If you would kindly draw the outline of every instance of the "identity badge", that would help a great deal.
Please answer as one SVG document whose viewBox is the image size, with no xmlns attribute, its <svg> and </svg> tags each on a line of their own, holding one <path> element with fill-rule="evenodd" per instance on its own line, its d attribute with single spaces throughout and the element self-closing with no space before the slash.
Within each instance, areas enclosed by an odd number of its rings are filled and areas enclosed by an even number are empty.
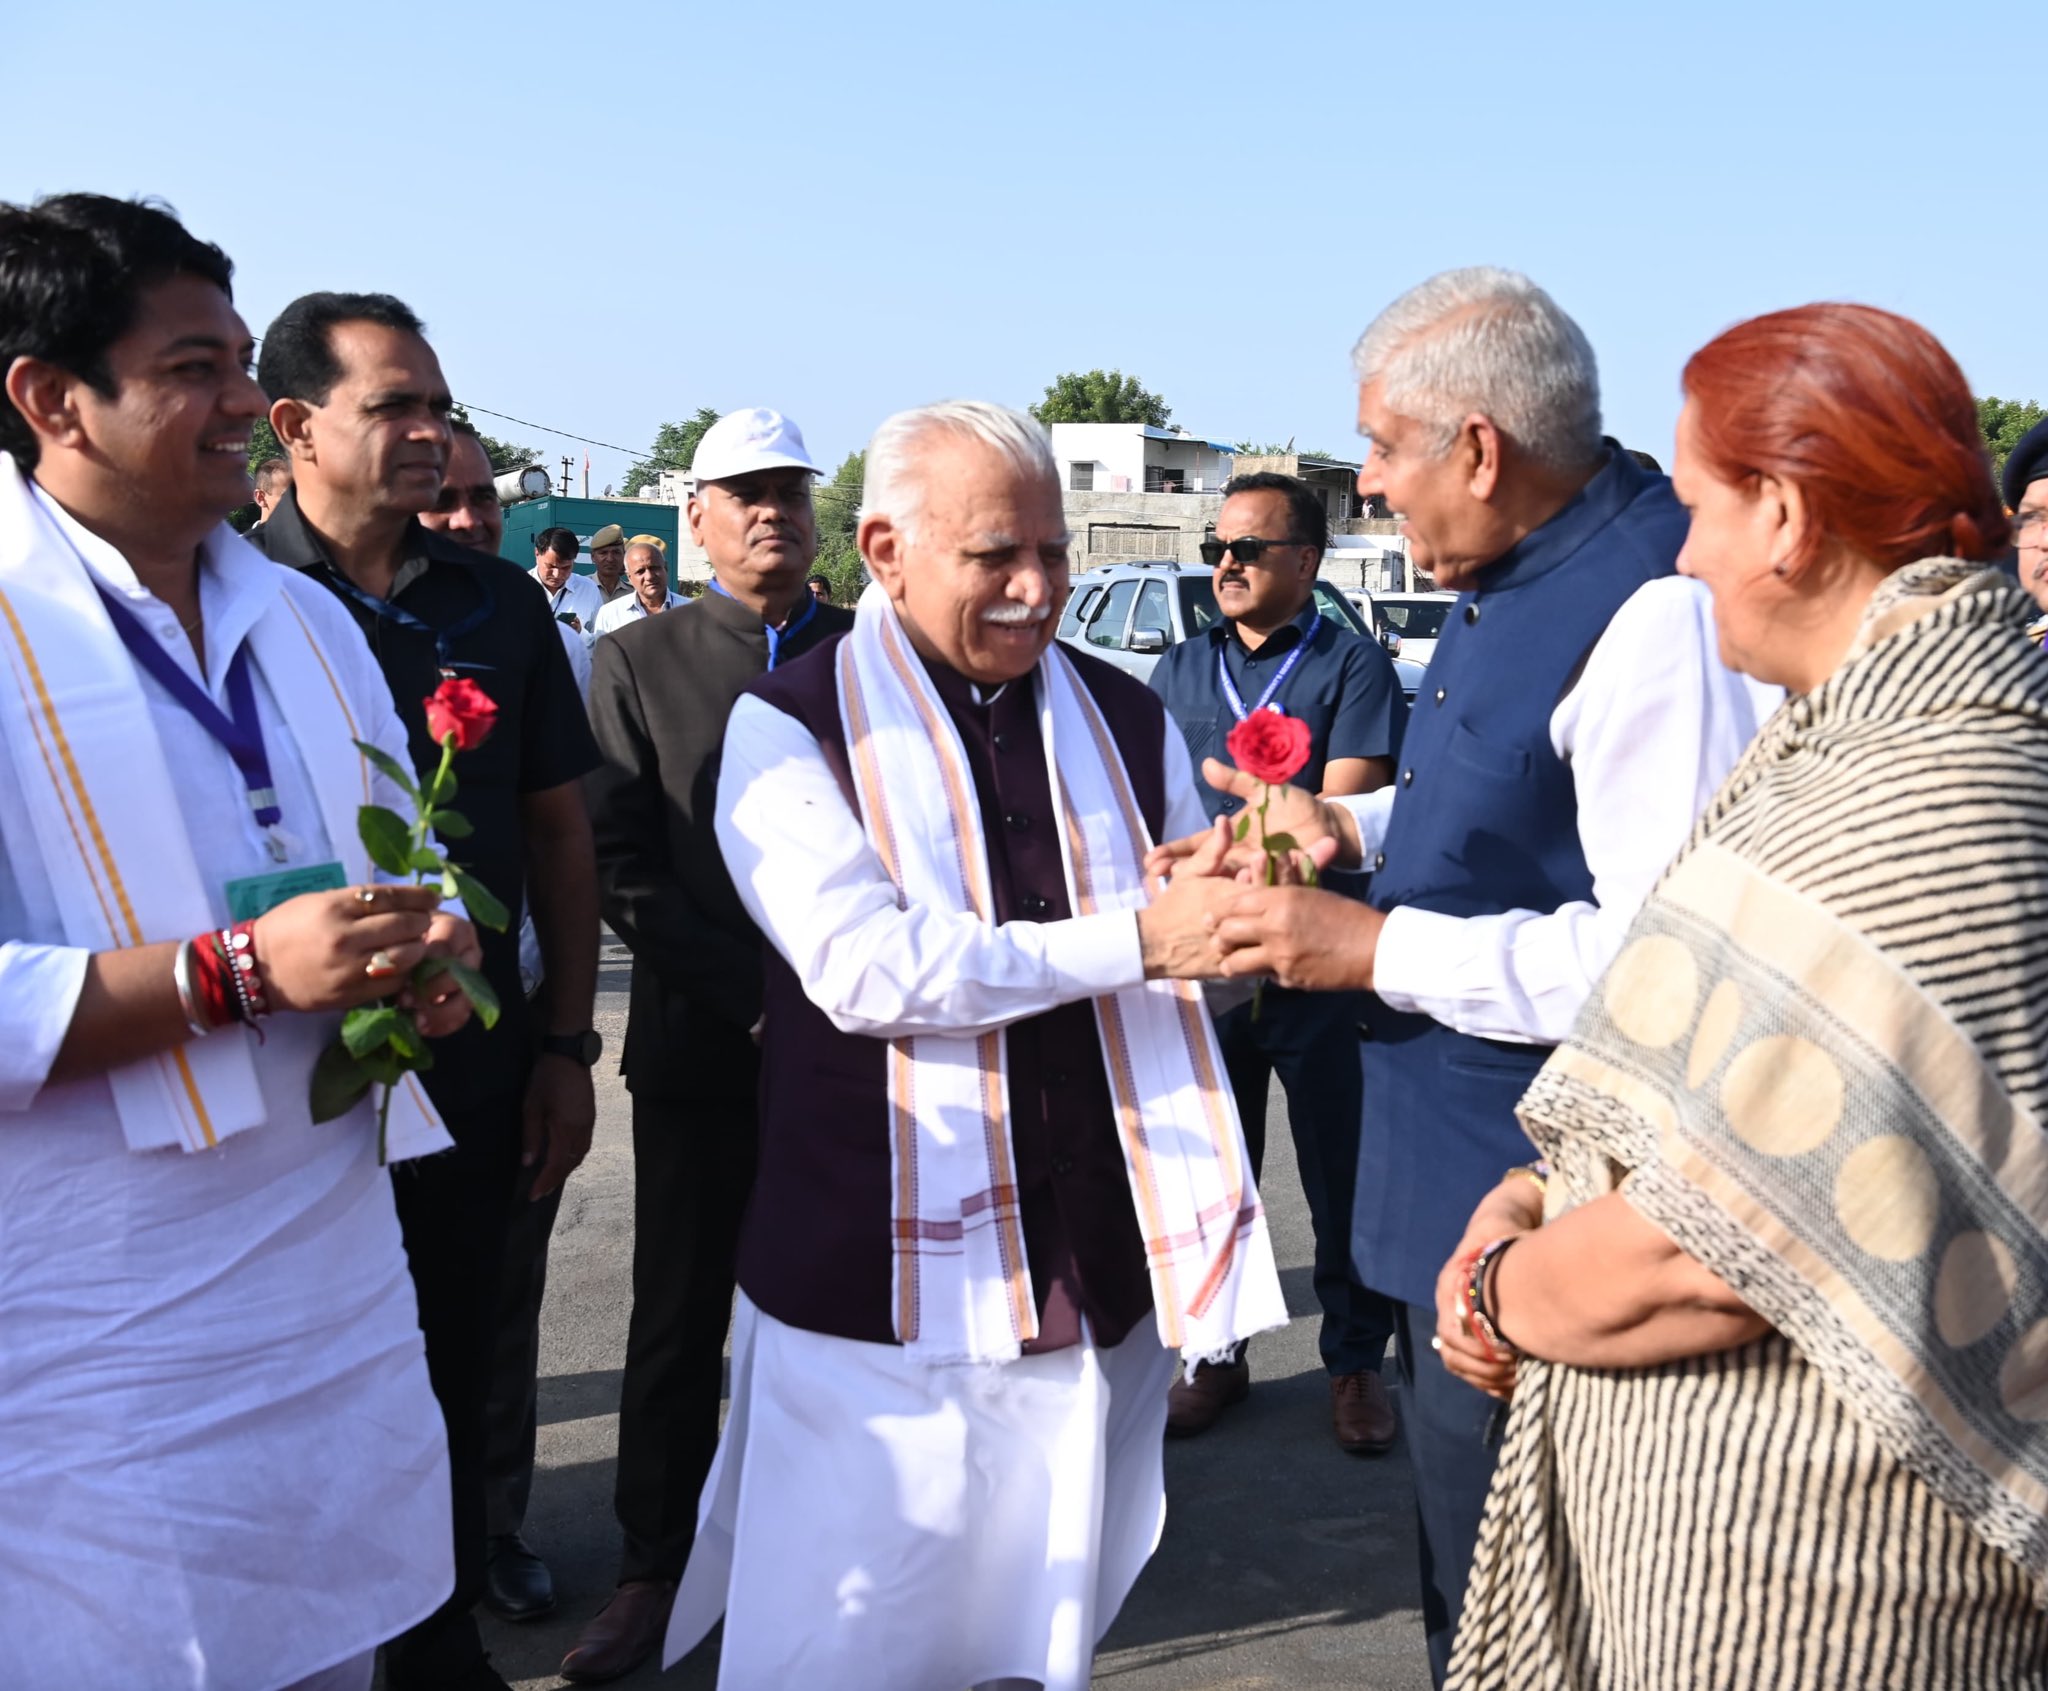
<svg viewBox="0 0 2048 1691">
<path fill-rule="evenodd" d="M 224 888 L 231 922 L 253 920 L 292 898 L 308 893 L 338 890 L 348 885 L 341 862 L 330 861 L 229 881 Z"/>
</svg>

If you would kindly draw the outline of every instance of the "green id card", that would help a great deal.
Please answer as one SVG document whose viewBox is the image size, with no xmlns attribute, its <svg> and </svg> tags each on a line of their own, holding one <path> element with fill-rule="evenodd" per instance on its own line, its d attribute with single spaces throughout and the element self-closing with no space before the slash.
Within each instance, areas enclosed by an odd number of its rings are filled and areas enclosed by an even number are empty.
<svg viewBox="0 0 2048 1691">
<path fill-rule="evenodd" d="M 347 883 L 342 866 L 338 860 L 229 881 L 224 887 L 231 922 L 253 920 L 288 900 L 301 894 L 342 889 Z"/>
</svg>

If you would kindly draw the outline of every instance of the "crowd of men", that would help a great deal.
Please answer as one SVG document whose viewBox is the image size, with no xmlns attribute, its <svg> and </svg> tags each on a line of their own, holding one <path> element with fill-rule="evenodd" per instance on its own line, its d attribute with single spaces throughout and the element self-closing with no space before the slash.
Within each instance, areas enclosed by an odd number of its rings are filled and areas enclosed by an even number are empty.
<svg viewBox="0 0 2048 1691">
<path fill-rule="evenodd" d="M 633 955 L 623 1074 L 631 1099 L 635 1230 L 617 1451 L 618 1587 L 560 1669 L 589 1684 L 692 1649 L 723 1616 L 723 1687 L 1085 1687 L 1095 1646 L 1158 1540 L 1164 1436 L 1206 1434 L 1251 1387 L 1247 1340 L 1286 1319 L 1258 1193 L 1269 1081 L 1282 1080 L 1311 1218 L 1333 1439 L 1355 1455 L 1390 1450 L 1400 1429 L 1381 1374 L 1391 1341 L 1417 1495 L 1427 1648 L 1442 1677 L 1493 1462 L 1492 1403 L 1436 1353 L 1437 1279 L 1479 1197 L 1528 1154 L 1514 1103 L 1588 997 L 1633 913 L 1775 700 L 1722 667 L 1705 590 L 1673 572 L 1686 522 L 1667 481 L 1603 438 L 1592 349 L 1548 294 L 1508 271 L 1454 271 L 1388 306 L 1358 344 L 1361 491 L 1403 512 L 1415 565 L 1464 597 L 1410 712 L 1385 652 L 1316 606 L 1328 516 L 1317 492 L 1270 473 L 1229 484 L 1209 552 L 1221 621 L 1165 654 L 1148 688 L 1053 641 L 1070 580 L 1061 478 L 1042 429 L 1003 407 L 958 401 L 888 418 L 870 442 L 858 545 L 873 582 L 850 610 L 815 573 L 814 463 L 795 421 L 767 407 L 731 412 L 702 436 L 686 518 L 711 582 L 685 600 L 659 538 L 606 528 L 537 533 L 530 573 L 499 557 L 505 526 L 483 442 L 459 419 L 424 324 L 388 294 L 309 293 L 267 325 L 252 384 L 224 257 L 156 208 L 75 195 L 0 212 L 1 603 L 7 610 L 11 747 L 46 749 L 59 822 L 0 804 L 0 1013 L 7 1017 L 0 1354 L 35 1358 L 34 1384 L 0 1398 L 0 1513 L 37 1533 L 0 1557 L 0 1612 L 34 1682 L 363 1691 L 379 1646 L 392 1691 L 497 1687 L 474 1617 L 548 1614 L 553 1580 L 523 1529 L 534 1480 L 539 1323 L 556 1206 L 592 1140 L 600 920 Z M 190 806 L 212 803 L 288 868 L 318 831 L 298 807 L 344 740 L 389 737 L 380 758 L 423 781 L 441 760 L 424 701 L 466 677 L 497 707 L 489 738 L 460 752 L 450 851 L 520 923 L 486 932 L 364 863 L 344 827 L 240 916 Z M 93 633 L 149 766 L 182 734 L 218 767 L 186 795 L 195 889 L 91 938 L 131 862 L 67 903 L 58 842 L 120 802 L 60 750 L 92 695 L 34 636 L 44 628 Z M 216 1348 L 233 1320 L 195 1291 L 81 1323 L 15 1289 L 22 1257 L 51 1285 L 118 1282 L 129 1239 L 40 1220 L 114 1185 L 177 1198 L 185 1225 L 274 1260 L 263 1294 L 296 1335 Z M 298 1103 L 314 1051 L 259 1027 L 316 1022 L 468 947 L 500 1008 L 489 1028 L 445 985 L 397 1001 L 434 1039 L 414 1153 L 379 1169 L 373 1105 L 316 1128 Z M 324 1285 L 278 1239 L 324 1227 L 344 1182 L 365 1219 L 350 1274 L 404 1258 L 421 1342 L 390 1350 L 375 1425 L 439 1406 L 431 1448 L 317 1419 Z M 178 1094 L 138 1082 L 225 1054 L 256 1066 L 249 1143 L 344 1146 L 292 1216 L 263 1182 L 211 1195 L 250 1153 L 136 1137 Z M 262 415 L 284 454 L 257 469 L 255 547 L 317 655 L 350 724 L 318 739 L 267 659 L 273 582 L 218 525 L 245 485 L 221 468 Z M 1307 725 L 1308 760 L 1277 794 L 1223 758 L 1232 729 L 1269 709 Z M 225 1022 L 191 997 L 184 937 L 207 902 L 229 964 L 272 989 Z M 2024 580 L 2042 599 L 2048 433 L 2015 454 Z M 199 1330 L 216 1345 L 140 1410 L 121 1385 Z M 1259 805 L 1303 854 L 1275 886 L 1238 823 Z M 198 1410 L 226 1372 L 266 1381 L 231 1426 Z M 359 1515 L 405 1496 L 409 1564 Z M 164 650 L 129 664 L 126 596 Z M 1420 345 L 1441 393 L 1408 381 Z M 190 1448 L 233 1452 L 193 1477 Z"/>
</svg>

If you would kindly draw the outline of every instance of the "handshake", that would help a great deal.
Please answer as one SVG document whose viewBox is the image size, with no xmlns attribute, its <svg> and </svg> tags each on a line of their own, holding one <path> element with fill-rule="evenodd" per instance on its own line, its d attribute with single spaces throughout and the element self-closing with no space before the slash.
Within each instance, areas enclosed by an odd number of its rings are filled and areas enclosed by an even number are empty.
<svg viewBox="0 0 2048 1691">
<path fill-rule="evenodd" d="M 1146 874 L 1164 883 L 1139 916 L 1140 939 L 1147 978 L 1251 978 L 1303 990 L 1342 990 L 1371 987 L 1373 958 L 1384 914 L 1356 900 L 1321 891 L 1315 884 L 1323 868 L 1358 868 L 1361 858 L 1359 834 L 1350 813 L 1297 786 L 1265 783 L 1255 775 L 1208 758 L 1200 771 L 1213 790 L 1243 798 L 1248 807 L 1237 824 L 1222 816 L 1209 830 L 1155 847 L 1146 860 Z"/>
</svg>

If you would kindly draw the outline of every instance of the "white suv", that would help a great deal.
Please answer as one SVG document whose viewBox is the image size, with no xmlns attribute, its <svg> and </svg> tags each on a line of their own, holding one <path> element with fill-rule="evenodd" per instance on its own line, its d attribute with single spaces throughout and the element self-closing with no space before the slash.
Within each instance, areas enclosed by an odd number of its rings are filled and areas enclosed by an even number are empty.
<svg viewBox="0 0 2048 1691">
<path fill-rule="evenodd" d="M 1167 647 L 1206 631 L 1222 620 L 1207 568 L 1184 568 L 1170 559 L 1107 567 L 1076 576 L 1057 634 L 1060 640 L 1145 680 Z M 1374 637 L 1359 613 L 1338 589 L 1318 580 L 1314 600 L 1322 615 L 1366 639 Z M 1422 667 L 1398 657 L 1394 665 L 1406 698 L 1411 704 L 1422 679 Z"/>
</svg>

